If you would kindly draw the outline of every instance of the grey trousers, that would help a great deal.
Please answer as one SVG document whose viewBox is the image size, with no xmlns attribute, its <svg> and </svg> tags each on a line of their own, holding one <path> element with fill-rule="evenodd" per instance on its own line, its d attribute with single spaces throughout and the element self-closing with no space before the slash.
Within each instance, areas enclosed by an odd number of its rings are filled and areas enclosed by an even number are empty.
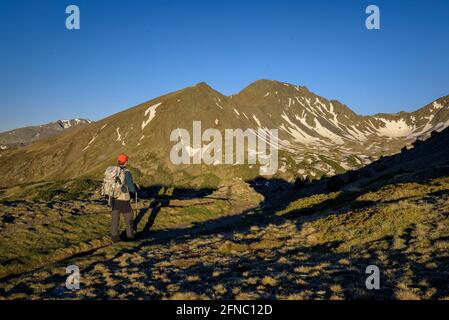
<svg viewBox="0 0 449 320">
<path fill-rule="evenodd" d="M 119 236 L 119 232 L 120 214 L 123 214 L 125 220 L 126 232 L 128 238 L 132 238 L 134 235 L 133 217 L 133 213 L 132 211 L 124 213 L 120 213 L 120 211 L 118 210 L 113 210 L 112 213 L 112 219 L 110 231 L 111 237 L 115 237 Z"/>
</svg>

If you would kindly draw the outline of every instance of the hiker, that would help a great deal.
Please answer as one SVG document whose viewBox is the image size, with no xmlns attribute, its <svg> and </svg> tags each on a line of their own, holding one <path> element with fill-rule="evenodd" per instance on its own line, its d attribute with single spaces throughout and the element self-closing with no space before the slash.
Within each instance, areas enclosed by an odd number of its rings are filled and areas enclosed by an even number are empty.
<svg viewBox="0 0 449 320">
<path fill-rule="evenodd" d="M 120 154 L 117 159 L 118 166 L 109 167 L 106 171 L 101 194 L 109 196 L 110 203 L 112 207 L 112 219 L 110 231 L 112 241 L 116 242 L 120 241 L 119 228 L 120 218 L 120 214 L 123 214 L 125 220 L 127 240 L 134 239 L 134 221 L 133 223 L 134 214 L 131 205 L 131 194 L 137 195 L 137 191 L 133 181 L 131 172 L 125 168 L 129 159 L 127 155 L 123 154 Z"/>
</svg>

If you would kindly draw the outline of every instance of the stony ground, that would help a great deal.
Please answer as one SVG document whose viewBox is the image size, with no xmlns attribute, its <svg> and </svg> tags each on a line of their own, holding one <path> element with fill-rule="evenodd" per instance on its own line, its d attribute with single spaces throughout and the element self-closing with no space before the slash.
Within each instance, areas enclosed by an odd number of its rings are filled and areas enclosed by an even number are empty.
<svg viewBox="0 0 449 320">
<path fill-rule="evenodd" d="M 267 202 L 257 209 L 247 209 L 240 213 L 210 215 L 228 202 L 214 203 L 197 222 L 191 212 L 202 211 L 200 203 L 208 203 L 207 198 L 173 201 L 161 208 L 156 216 L 148 213 L 141 219 L 151 227 L 136 242 L 109 244 L 59 262 L 51 263 L 34 271 L 9 276 L 0 280 L 0 297 L 10 299 L 111 299 L 333 299 L 375 298 L 390 299 L 449 299 L 449 177 L 424 180 L 395 181 L 372 187 L 363 192 L 331 192 L 301 196 L 292 191 L 272 195 L 275 199 L 290 198 L 289 202 L 284 204 L 278 201 Z M 81 275 L 81 289 L 74 291 L 65 289 L 65 268 L 72 264 L 78 265 Z M 377 265 L 381 273 L 381 290 L 366 290 L 366 267 L 370 265 Z M 72 209 L 65 212 L 61 204 L 53 209 L 60 214 L 77 215 Z M 162 204 L 149 199 L 149 207 L 156 208 Z M 184 224 L 180 223 L 183 216 L 189 216 L 192 221 Z M 2 225 L 2 236 L 13 227 Z"/>
</svg>

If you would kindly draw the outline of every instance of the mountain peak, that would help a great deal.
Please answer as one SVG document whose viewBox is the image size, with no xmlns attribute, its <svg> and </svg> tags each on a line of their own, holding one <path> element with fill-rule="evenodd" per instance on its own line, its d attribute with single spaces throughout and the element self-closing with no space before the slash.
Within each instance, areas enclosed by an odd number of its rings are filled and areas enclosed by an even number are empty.
<svg viewBox="0 0 449 320">
<path fill-rule="evenodd" d="M 92 123 L 92 121 L 87 119 L 75 118 L 76 119 L 64 120 L 58 120 L 45 124 L 37 125 L 14 129 L 14 130 L 0 133 L 0 145 L 3 150 L 19 147 L 30 144 L 36 141 L 61 134 L 68 129 L 86 125 Z"/>
<path fill-rule="evenodd" d="M 200 99 L 199 96 L 203 96 L 214 97 L 218 96 L 224 98 L 225 96 L 220 92 L 211 87 L 210 85 L 203 81 L 195 84 L 184 89 L 183 92 L 187 94 L 188 95 L 194 95 L 190 97 L 195 97 L 192 99 Z"/>
<path fill-rule="evenodd" d="M 240 90 L 239 94 L 245 94 L 250 93 L 257 94 L 269 92 L 274 90 L 275 91 L 297 90 L 298 91 L 304 90 L 308 91 L 306 87 L 299 86 L 284 82 L 282 82 L 275 80 L 261 79 L 257 80 L 250 84 L 241 91 Z"/>
<path fill-rule="evenodd" d="M 191 87 L 204 91 L 211 92 L 211 91 L 215 92 L 217 91 L 213 88 L 207 83 L 203 81 L 198 83 L 197 83 Z"/>
<path fill-rule="evenodd" d="M 73 130 L 14 152 L 9 151 L 12 134 L 0 135 L 0 157 L 9 164 L 0 169 L 0 173 L 8 183 L 20 183 L 32 179 L 36 181 L 55 178 L 76 178 L 82 174 L 101 177 L 103 168 L 111 164 L 118 153 L 125 152 L 133 158 L 133 164 L 151 184 L 170 184 L 183 178 L 186 184 L 198 185 L 195 179 L 201 174 L 205 180 L 210 178 L 204 173 L 209 172 L 223 181 L 239 176 L 244 176 L 249 179 L 258 174 L 257 167 L 216 166 L 204 167 L 175 166 L 170 157 L 174 144 L 171 138 L 173 132 L 180 134 L 178 129 L 183 128 L 194 135 L 194 121 L 201 121 L 203 128 L 215 128 L 222 134 L 228 129 L 251 129 L 260 135 L 257 139 L 262 139 L 262 133 L 272 129 L 277 129 L 278 150 L 284 154 L 280 158 L 278 175 L 284 179 L 293 179 L 297 177 L 320 177 L 325 174 L 332 175 L 370 163 L 381 155 L 387 155 L 397 152 L 417 138 L 431 136 L 433 130 L 440 131 L 449 126 L 449 101 L 443 98 L 431 104 L 431 109 L 410 114 L 381 116 L 358 116 L 346 106 L 334 100 L 330 101 L 309 91 L 305 88 L 280 81 L 262 79 L 252 83 L 231 99 L 219 93 L 204 81 L 154 99 L 85 127 Z M 52 123 L 44 133 L 44 127 L 23 131 L 24 139 L 17 141 L 27 143 L 48 137 L 47 132 L 62 133 L 65 127 L 76 124 L 75 119 L 71 122 Z M 198 151 L 198 147 L 181 139 L 190 160 Z M 48 161 L 48 154 L 54 154 L 54 160 Z M 83 161 L 79 161 L 79 155 L 83 155 Z M 33 165 L 28 164 L 33 156 Z M 236 158 L 235 165 L 240 164 Z M 37 172 L 35 168 L 43 168 Z"/>
<path fill-rule="evenodd" d="M 212 89 L 206 82 L 202 81 L 203 82 L 196 83 L 194 86 L 202 88 L 207 88 Z"/>
<path fill-rule="evenodd" d="M 250 84 L 234 96 L 238 99 L 241 99 L 245 101 L 252 101 L 265 98 L 266 97 L 282 96 L 287 97 L 292 97 L 299 94 L 303 94 L 309 92 L 306 87 L 299 86 L 284 82 L 276 81 L 277 80 L 260 79 Z"/>
<path fill-rule="evenodd" d="M 81 124 L 89 124 L 93 121 L 91 121 L 87 119 L 74 118 L 76 119 L 64 120 L 57 120 L 56 123 L 58 123 L 63 129 L 67 129 L 73 126 L 77 126 Z"/>
<path fill-rule="evenodd" d="M 259 79 L 250 84 L 251 85 L 269 85 L 273 86 L 282 85 L 285 83 L 280 81 L 268 79 Z"/>
</svg>

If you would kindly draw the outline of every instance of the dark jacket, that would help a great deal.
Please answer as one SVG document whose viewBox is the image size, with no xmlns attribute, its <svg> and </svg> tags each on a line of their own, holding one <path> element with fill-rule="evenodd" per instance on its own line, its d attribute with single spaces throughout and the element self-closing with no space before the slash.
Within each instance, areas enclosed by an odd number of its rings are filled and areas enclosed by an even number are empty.
<svg viewBox="0 0 449 320">
<path fill-rule="evenodd" d="M 136 187 L 135 187 L 132 176 L 130 171 L 123 167 L 121 167 L 125 172 L 125 181 L 126 185 L 128 188 L 129 192 L 134 194 L 137 193 Z"/>
</svg>

